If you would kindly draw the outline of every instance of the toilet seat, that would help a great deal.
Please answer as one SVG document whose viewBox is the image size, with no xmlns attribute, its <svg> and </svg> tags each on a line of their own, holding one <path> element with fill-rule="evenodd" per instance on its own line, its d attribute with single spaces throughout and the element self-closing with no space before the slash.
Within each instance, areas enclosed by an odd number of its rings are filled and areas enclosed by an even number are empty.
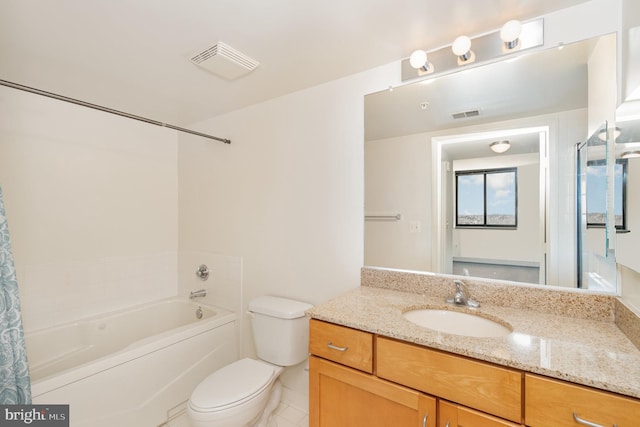
<svg viewBox="0 0 640 427">
<path fill-rule="evenodd" d="M 264 362 L 252 359 L 245 358 L 226 366 L 211 374 L 197 386 L 191 396 L 189 405 L 194 411 L 207 413 L 221 411 L 240 405 L 254 398 L 271 385 L 273 379 L 276 375 L 276 368 Z"/>
</svg>

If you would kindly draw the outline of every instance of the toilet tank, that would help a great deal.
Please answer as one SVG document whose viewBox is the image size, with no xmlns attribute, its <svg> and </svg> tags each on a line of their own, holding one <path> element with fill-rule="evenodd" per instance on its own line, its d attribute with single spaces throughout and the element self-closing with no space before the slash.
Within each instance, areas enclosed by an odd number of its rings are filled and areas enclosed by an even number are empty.
<svg viewBox="0 0 640 427">
<path fill-rule="evenodd" d="M 308 325 L 309 319 L 305 315 L 305 311 L 313 306 L 303 302 L 272 296 L 261 296 L 250 301 L 248 307 L 252 315 L 251 321 L 255 345 L 258 357 L 267 362 L 281 366 L 291 366 L 302 362 L 308 357 Z"/>
</svg>

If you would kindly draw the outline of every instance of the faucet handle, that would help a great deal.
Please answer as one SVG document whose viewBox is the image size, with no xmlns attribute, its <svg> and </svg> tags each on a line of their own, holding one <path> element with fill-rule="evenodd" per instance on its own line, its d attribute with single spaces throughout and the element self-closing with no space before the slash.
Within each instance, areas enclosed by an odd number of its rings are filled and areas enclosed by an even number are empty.
<svg viewBox="0 0 640 427">
<path fill-rule="evenodd" d="M 454 284 L 456 287 L 456 292 L 453 298 L 447 299 L 447 301 L 456 305 L 466 306 L 473 308 L 477 308 L 481 305 L 476 301 L 471 298 L 468 289 L 464 283 L 460 280 L 454 280 Z"/>
<path fill-rule="evenodd" d="M 465 293 L 463 294 L 468 295 L 468 290 L 464 284 L 461 280 L 454 280 L 453 282 L 456 287 L 456 292 L 461 293 Z"/>
</svg>

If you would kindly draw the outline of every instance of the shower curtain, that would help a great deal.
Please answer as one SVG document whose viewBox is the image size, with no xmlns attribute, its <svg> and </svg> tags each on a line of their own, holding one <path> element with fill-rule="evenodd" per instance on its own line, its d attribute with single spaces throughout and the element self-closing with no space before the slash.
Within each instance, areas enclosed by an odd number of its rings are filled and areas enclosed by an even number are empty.
<svg viewBox="0 0 640 427">
<path fill-rule="evenodd" d="M 24 335 L 22 324 L 17 282 L 10 242 L 3 200 L 2 190 L 0 187 L 0 404 L 31 404 L 31 398 L 30 381 L 26 355 Z"/>
</svg>

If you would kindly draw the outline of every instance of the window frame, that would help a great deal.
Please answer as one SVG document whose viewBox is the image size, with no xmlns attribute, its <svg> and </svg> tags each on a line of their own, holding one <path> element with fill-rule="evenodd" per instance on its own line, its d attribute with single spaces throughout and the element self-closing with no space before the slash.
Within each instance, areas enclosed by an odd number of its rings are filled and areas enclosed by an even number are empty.
<svg viewBox="0 0 640 427">
<path fill-rule="evenodd" d="M 455 171 L 455 227 L 469 229 L 473 228 L 480 229 L 502 229 L 515 230 L 518 226 L 518 167 L 508 167 L 506 168 L 485 169 L 467 170 L 461 170 Z M 515 190 L 514 203 L 514 215 L 515 219 L 514 224 L 487 224 L 487 175 L 498 173 L 505 173 L 508 172 L 514 172 L 514 186 Z M 459 183 L 459 176 L 467 176 L 470 175 L 484 175 L 483 186 L 483 199 L 484 203 L 483 224 L 459 224 L 459 193 L 458 189 Z"/>
</svg>

